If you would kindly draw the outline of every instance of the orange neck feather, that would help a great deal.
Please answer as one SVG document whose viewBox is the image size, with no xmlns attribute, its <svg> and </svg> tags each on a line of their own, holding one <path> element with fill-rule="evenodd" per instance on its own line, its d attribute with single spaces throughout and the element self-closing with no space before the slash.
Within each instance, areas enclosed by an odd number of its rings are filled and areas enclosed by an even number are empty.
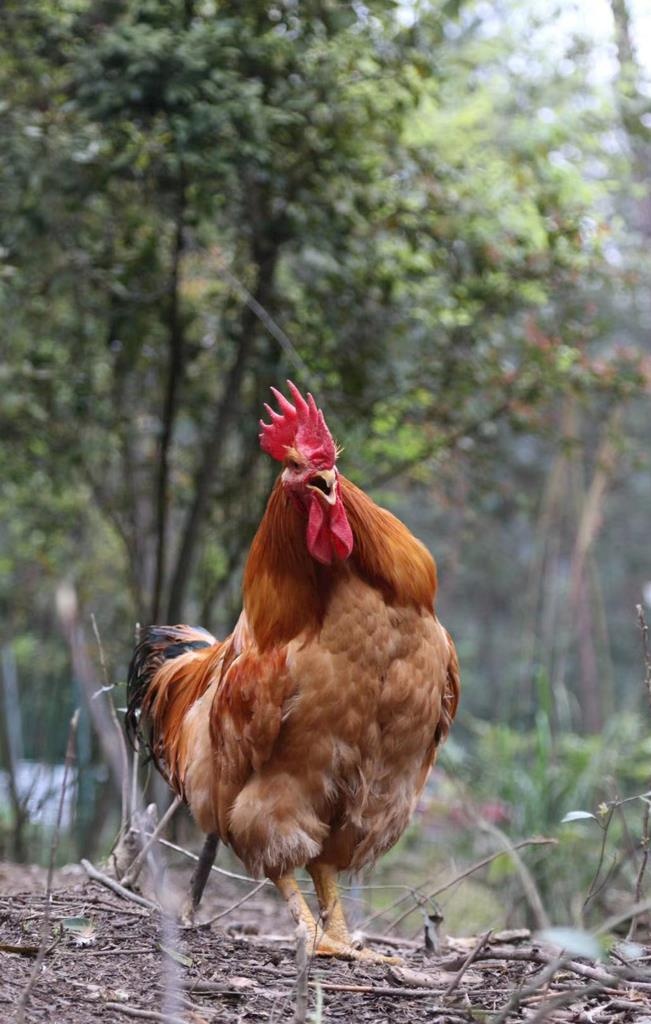
<svg viewBox="0 0 651 1024">
<path fill-rule="evenodd" d="M 387 602 L 397 605 L 413 605 L 432 611 L 436 590 L 436 570 L 434 561 L 427 550 L 395 516 L 378 506 L 362 491 L 344 477 L 339 475 L 341 494 L 354 539 L 353 553 L 346 562 L 325 566 L 318 563 L 309 555 L 306 543 L 306 518 L 287 496 L 279 478 L 272 490 L 265 513 L 252 543 L 245 569 L 243 587 L 245 613 L 258 646 L 262 651 L 286 642 L 305 630 L 318 630 L 323 619 L 332 587 L 337 580 L 351 570 L 383 593 Z"/>
<path fill-rule="evenodd" d="M 345 477 L 339 476 L 341 493 L 354 538 L 354 546 L 350 560 L 362 578 L 383 592 L 388 603 L 403 606 L 411 605 L 433 611 L 437 582 L 435 562 L 426 547 L 416 539 L 406 526 L 389 511 L 377 505 L 361 490 Z"/>
</svg>

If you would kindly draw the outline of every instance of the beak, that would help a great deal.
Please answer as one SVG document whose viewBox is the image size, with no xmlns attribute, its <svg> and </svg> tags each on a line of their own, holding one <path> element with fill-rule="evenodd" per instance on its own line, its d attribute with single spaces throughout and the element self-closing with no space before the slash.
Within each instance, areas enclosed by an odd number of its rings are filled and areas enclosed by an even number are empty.
<svg viewBox="0 0 651 1024">
<path fill-rule="evenodd" d="M 336 473 L 335 469 L 331 469 L 321 471 L 315 474 L 307 481 L 307 488 L 320 492 L 329 505 L 334 505 L 337 495 L 337 486 Z"/>
</svg>

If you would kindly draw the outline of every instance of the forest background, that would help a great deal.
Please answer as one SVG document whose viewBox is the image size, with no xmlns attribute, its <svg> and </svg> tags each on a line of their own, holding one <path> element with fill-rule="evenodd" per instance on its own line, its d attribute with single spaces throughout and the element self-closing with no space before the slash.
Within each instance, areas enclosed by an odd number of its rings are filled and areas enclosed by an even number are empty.
<svg viewBox="0 0 651 1024">
<path fill-rule="evenodd" d="M 257 446 L 258 419 L 270 385 L 290 377 L 314 393 L 343 448 L 342 470 L 406 521 L 438 558 L 440 615 L 458 643 L 464 681 L 461 713 L 411 832 L 382 868 L 384 878 L 416 879 L 538 832 L 559 839 L 557 848 L 534 848 L 525 859 L 554 919 L 577 917 L 597 866 L 600 840 L 617 800 L 649 789 L 651 739 L 636 607 L 651 605 L 649 431 L 648 401 L 651 372 L 651 56 L 648 12 L 631 0 L 568 3 L 504 0 L 354 3 L 187 0 L 24 0 L 3 4 L 0 73 L 0 584 L 0 858 L 46 861 L 70 716 L 81 705 L 77 770 L 58 860 L 107 854 L 119 825 L 119 802 L 71 655 L 71 628 L 92 659 L 97 688 L 103 680 L 90 619 L 95 616 L 119 710 L 136 623 L 188 621 L 224 636 L 239 612 L 241 567 L 276 471 Z M 445 907 L 458 928 L 528 918 L 512 858 L 503 857 Z M 593 896 L 603 913 L 632 892 L 640 855 L 641 803 L 633 801 L 606 835 L 606 886 Z M 564 815 L 579 808 L 596 816 L 562 824 Z M 189 846 L 200 841 L 177 821 Z"/>
</svg>

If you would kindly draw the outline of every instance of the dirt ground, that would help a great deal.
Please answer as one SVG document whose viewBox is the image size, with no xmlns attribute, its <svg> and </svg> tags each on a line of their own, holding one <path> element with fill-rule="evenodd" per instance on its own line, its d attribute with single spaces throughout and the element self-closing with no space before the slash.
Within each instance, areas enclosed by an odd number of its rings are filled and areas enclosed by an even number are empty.
<svg viewBox="0 0 651 1024">
<path fill-rule="evenodd" d="M 32 989 L 24 1021 L 64 1024 L 125 1024 L 129 1019 L 191 1024 L 230 1024 L 262 1021 L 271 1024 L 295 1019 L 297 977 L 294 938 L 284 909 L 267 889 L 214 924 L 183 929 L 155 912 L 120 898 L 98 883 L 89 881 L 81 868 L 75 866 L 58 871 L 52 896 L 51 926 L 42 969 Z M 402 966 L 351 963 L 316 958 L 308 964 L 309 1006 L 306 1020 L 374 1024 L 435 1020 L 439 1022 L 553 1020 L 586 1024 L 651 1024 L 651 948 L 636 947 L 634 964 L 622 968 L 623 957 L 599 964 L 575 959 L 569 969 L 556 970 L 550 984 L 547 962 L 526 933 L 491 935 L 475 961 L 459 976 L 467 958 L 478 949 L 478 939 L 448 940 L 439 956 L 432 956 L 418 943 L 369 941 L 374 950 L 402 957 Z M 33 971 L 43 918 L 43 870 L 0 866 L 0 1023 L 11 1022 Z M 213 892 L 201 909 L 200 921 L 228 906 L 233 893 Z M 618 970 L 629 974 L 632 980 L 609 977 Z"/>
</svg>

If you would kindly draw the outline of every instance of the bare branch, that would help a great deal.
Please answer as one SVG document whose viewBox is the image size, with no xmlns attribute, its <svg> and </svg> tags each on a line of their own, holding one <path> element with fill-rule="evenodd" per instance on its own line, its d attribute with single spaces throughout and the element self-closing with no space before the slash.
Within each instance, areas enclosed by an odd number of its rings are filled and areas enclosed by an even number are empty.
<svg viewBox="0 0 651 1024">
<path fill-rule="evenodd" d="M 126 899 L 150 910 L 158 910 L 159 908 L 155 903 L 127 889 L 114 879 L 96 869 L 92 863 L 85 859 L 79 861 L 89 877 L 94 880 L 105 886 L 122 898 Z"/>
<path fill-rule="evenodd" d="M 122 768 L 121 791 L 121 817 L 120 834 L 125 835 L 130 820 L 129 779 L 129 757 L 125 737 L 110 691 L 113 688 L 109 682 L 109 678 L 105 654 L 95 615 L 91 612 L 91 621 L 93 630 L 98 647 L 101 669 L 104 680 L 104 690 L 107 694 L 107 705 L 118 739 Z"/>
<path fill-rule="evenodd" d="M 251 890 L 227 908 L 206 921 L 202 923 L 202 927 L 215 922 L 230 914 L 236 909 L 251 899 L 264 887 L 268 884 L 268 879 L 263 879 Z"/>
<path fill-rule="evenodd" d="M 442 885 L 422 895 L 422 890 L 428 882 L 423 883 L 403 895 L 387 907 L 371 915 L 365 922 L 365 927 L 372 921 L 394 909 L 410 898 L 424 901 L 435 898 L 464 879 L 482 868 L 487 866 L 496 859 L 504 854 L 504 850 L 499 850 L 475 863 Z M 557 845 L 557 840 L 544 837 L 532 837 L 512 844 L 512 850 L 518 850 L 526 846 Z M 385 930 L 389 931 L 398 926 L 414 909 L 413 904 L 389 924 Z"/>
<path fill-rule="evenodd" d="M 468 969 L 482 951 L 488 942 L 492 934 L 492 930 L 487 930 L 479 939 L 477 943 L 445 990 L 443 995 L 447 997 L 451 995 L 457 987 Z"/>
<path fill-rule="evenodd" d="M 147 836 L 140 851 L 133 861 L 126 874 L 122 879 L 122 883 L 125 888 L 129 888 L 133 885 L 141 871 L 151 847 L 156 840 L 166 827 L 178 808 L 183 802 L 181 797 L 177 795 L 167 809 L 152 833 Z"/>
</svg>

